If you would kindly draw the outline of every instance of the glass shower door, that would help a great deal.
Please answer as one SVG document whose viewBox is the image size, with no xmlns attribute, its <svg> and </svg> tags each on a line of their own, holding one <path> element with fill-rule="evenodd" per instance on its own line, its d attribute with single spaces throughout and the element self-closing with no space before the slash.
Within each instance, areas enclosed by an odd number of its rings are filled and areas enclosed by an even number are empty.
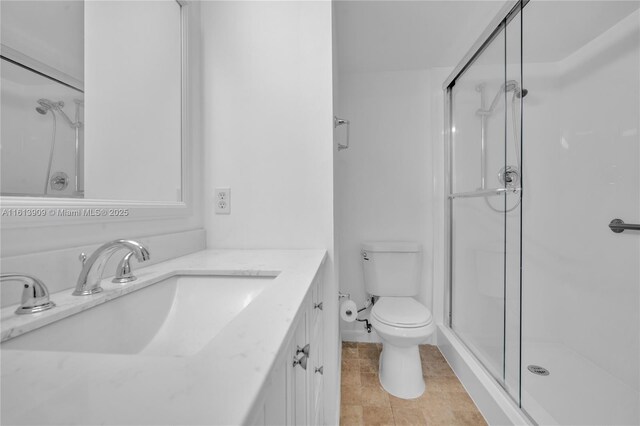
<svg viewBox="0 0 640 426">
<path fill-rule="evenodd" d="M 520 172 L 520 114 L 521 108 L 520 85 L 520 29 L 519 18 L 511 18 L 505 21 L 476 58 L 454 82 L 449 90 L 451 137 L 450 155 L 451 187 L 450 201 L 451 227 L 450 253 L 451 263 L 451 327 L 460 338 L 498 382 L 517 399 L 519 388 L 519 286 Z"/>
<path fill-rule="evenodd" d="M 523 10 L 523 82 L 529 92 L 524 102 L 524 162 L 522 310 L 522 407 L 538 424 L 623 425 L 640 423 L 640 232 L 629 230 L 615 234 L 608 226 L 613 219 L 640 224 L 640 3 L 602 1 L 552 2 L 531 0 Z"/>
</svg>

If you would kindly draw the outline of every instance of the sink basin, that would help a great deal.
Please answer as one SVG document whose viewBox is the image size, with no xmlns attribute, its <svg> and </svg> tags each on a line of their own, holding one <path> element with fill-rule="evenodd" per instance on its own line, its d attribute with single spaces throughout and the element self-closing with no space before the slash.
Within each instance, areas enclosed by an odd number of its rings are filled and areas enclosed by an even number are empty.
<svg viewBox="0 0 640 426">
<path fill-rule="evenodd" d="M 241 276 L 209 276 L 175 276 L 107 302 L 2 343 L 2 349 L 149 355 L 154 356 L 188 356 L 196 354 L 267 287 L 275 277 Z"/>
</svg>

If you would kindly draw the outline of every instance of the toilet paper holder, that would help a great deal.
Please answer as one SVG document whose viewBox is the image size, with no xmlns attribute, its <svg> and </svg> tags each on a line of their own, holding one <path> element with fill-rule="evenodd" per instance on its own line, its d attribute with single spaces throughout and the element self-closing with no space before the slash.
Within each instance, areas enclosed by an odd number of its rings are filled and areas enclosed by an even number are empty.
<svg viewBox="0 0 640 426">
<path fill-rule="evenodd" d="M 360 312 L 364 311 L 374 304 L 375 304 L 375 296 L 369 296 L 364 306 L 356 311 L 356 321 L 360 322 L 364 322 L 365 329 L 367 333 L 371 333 L 372 327 L 368 320 L 369 319 L 359 319 L 357 316 Z M 351 299 L 350 293 L 346 293 L 338 292 L 339 300 L 345 298 L 349 300 Z"/>
</svg>

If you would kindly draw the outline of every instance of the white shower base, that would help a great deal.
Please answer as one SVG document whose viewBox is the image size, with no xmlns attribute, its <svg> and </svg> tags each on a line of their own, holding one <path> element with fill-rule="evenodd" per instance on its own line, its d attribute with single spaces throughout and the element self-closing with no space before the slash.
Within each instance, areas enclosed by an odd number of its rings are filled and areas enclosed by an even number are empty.
<svg viewBox="0 0 640 426">
<path fill-rule="evenodd" d="M 587 425 L 640 425 L 640 393 L 586 358 L 562 345 L 545 342 L 523 342 L 522 411 L 512 398 L 492 376 L 465 344 L 448 327 L 438 326 L 438 345 L 460 380 L 476 403 L 489 424 Z M 532 364 L 541 366 L 549 370 L 549 376 L 537 376 L 525 368 Z"/>
<path fill-rule="evenodd" d="M 589 360 L 579 354 L 560 344 L 536 342 L 523 342 L 522 407 L 538 424 L 551 425 L 577 425 L 636 425 L 640 424 L 640 393 Z M 530 364 L 539 365 L 550 371 L 549 376 L 538 376 L 525 369 Z"/>
</svg>

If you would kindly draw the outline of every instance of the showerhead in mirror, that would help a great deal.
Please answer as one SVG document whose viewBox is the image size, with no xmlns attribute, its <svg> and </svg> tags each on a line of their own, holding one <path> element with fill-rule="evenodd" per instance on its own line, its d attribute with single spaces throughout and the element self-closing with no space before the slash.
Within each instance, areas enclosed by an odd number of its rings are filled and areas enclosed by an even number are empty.
<svg viewBox="0 0 640 426">
<path fill-rule="evenodd" d="M 54 102 L 47 99 L 40 99 L 36 102 L 40 105 L 35 108 L 38 113 L 45 115 L 49 111 L 53 109 L 61 111 L 61 108 L 64 107 L 64 101 Z"/>
<path fill-rule="evenodd" d="M 36 102 L 40 105 L 35 108 L 38 113 L 45 115 L 49 111 L 56 111 L 60 113 L 70 127 L 75 128 L 81 126 L 81 123 L 77 122 L 73 122 L 62 109 L 65 105 L 63 101 L 54 102 L 47 99 L 41 98 Z M 82 104 L 81 100 L 80 103 L 76 101 L 76 107 L 78 107 Z"/>
</svg>

